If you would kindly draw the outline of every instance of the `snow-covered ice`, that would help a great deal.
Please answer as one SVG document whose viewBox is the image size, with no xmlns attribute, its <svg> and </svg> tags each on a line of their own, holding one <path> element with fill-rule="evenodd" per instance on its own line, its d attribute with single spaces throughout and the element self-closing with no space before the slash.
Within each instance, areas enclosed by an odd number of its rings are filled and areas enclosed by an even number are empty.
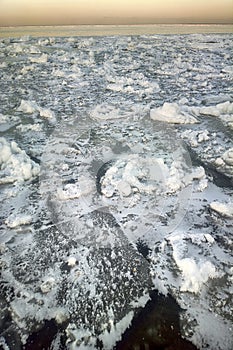
<svg viewBox="0 0 233 350">
<path fill-rule="evenodd" d="M 58 332 L 63 332 L 67 349 L 79 348 L 112 350 L 138 313 L 149 301 L 154 290 L 172 297 L 180 308 L 179 321 L 181 338 L 190 341 L 199 349 L 229 350 L 233 348 L 232 290 L 233 174 L 233 103 L 232 80 L 232 34 L 195 34 L 189 35 L 155 35 L 83 38 L 42 38 L 0 39 L 1 92 L 0 99 L 0 190 L 1 209 L 0 252 L 1 256 L 0 299 L 0 346 L 7 349 L 16 340 L 22 347 L 32 333 L 42 329 L 46 321 L 54 322 L 59 330 L 51 345 L 51 349 L 58 349 L 62 342 Z M 144 343 L 137 344 L 137 348 L 147 348 L 148 336 L 144 334 Z M 157 340 L 156 333 L 151 331 L 152 338 Z"/>
</svg>

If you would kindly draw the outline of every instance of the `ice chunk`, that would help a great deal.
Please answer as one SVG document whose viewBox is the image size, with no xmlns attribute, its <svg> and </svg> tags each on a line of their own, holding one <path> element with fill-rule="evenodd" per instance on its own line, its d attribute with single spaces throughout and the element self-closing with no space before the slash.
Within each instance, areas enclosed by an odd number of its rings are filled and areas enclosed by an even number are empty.
<svg viewBox="0 0 233 350">
<path fill-rule="evenodd" d="M 55 117 L 54 112 L 49 109 L 38 106 L 35 102 L 31 101 L 21 100 L 21 103 L 19 107 L 18 106 L 18 111 L 20 111 L 28 114 L 32 114 L 36 112 L 39 112 L 39 115 L 43 118 L 49 119 L 52 123 L 53 122 L 57 119 Z"/>
<path fill-rule="evenodd" d="M 38 108 L 37 104 L 31 101 L 21 100 L 21 103 L 19 107 L 18 106 L 18 111 L 21 111 L 25 113 L 30 114 L 34 113 Z"/>
<path fill-rule="evenodd" d="M 6 219 L 5 224 L 10 228 L 15 228 L 22 225 L 27 225 L 31 223 L 32 221 L 32 217 L 31 215 L 23 214 L 19 215 L 12 215 Z"/>
<path fill-rule="evenodd" d="M 210 208 L 220 214 L 220 215 L 225 216 L 229 218 L 233 218 L 233 203 L 222 203 L 217 201 L 213 201 L 215 202 L 210 203 Z"/>
<path fill-rule="evenodd" d="M 219 274 L 216 270 L 215 266 L 211 262 L 207 260 L 202 260 L 196 261 L 195 258 L 188 256 L 186 257 L 184 238 L 185 236 L 182 234 L 175 234 L 169 238 L 169 239 L 172 244 L 173 250 L 173 256 L 176 263 L 178 267 L 182 273 L 182 281 L 180 289 L 183 292 L 187 291 L 189 292 L 196 293 L 200 292 L 202 285 L 206 283 L 209 278 L 214 278 L 219 276 Z M 191 239 L 194 238 L 195 239 L 197 237 L 190 237 Z"/>
<path fill-rule="evenodd" d="M 50 120 L 55 122 L 56 120 L 54 113 L 54 112 L 49 109 L 39 107 L 38 110 L 41 117 L 48 119 L 50 119 Z"/>
<path fill-rule="evenodd" d="M 177 124 L 193 124 L 198 122 L 198 120 L 194 117 L 181 110 L 177 103 L 169 103 L 165 102 L 162 107 L 160 107 L 151 110 L 150 115 L 151 119 L 159 121 L 163 121 L 168 123 Z"/>
<path fill-rule="evenodd" d="M 14 141 L 8 143 L 5 138 L 0 138 L 0 171 L 1 175 L 0 179 L 0 183 L 7 183 L 20 182 L 25 181 L 37 176 L 40 171 L 40 166 L 32 160 L 30 158 L 25 151 L 21 150 L 18 146 Z"/>
<path fill-rule="evenodd" d="M 16 127 L 16 129 L 23 133 L 26 132 L 30 131 L 34 131 L 37 132 L 42 131 L 42 125 L 38 123 L 34 124 L 21 124 Z"/>
<path fill-rule="evenodd" d="M 44 53 L 40 56 L 36 57 L 33 57 L 35 56 L 30 57 L 30 61 L 33 63 L 47 63 L 48 57 L 48 55 Z"/>
<path fill-rule="evenodd" d="M 71 256 L 70 256 L 67 261 L 69 267 L 70 266 L 72 267 L 76 265 L 76 263 L 77 259 L 75 257 Z"/>
<path fill-rule="evenodd" d="M 224 152 L 224 154 L 220 157 L 216 158 L 215 162 L 214 160 L 214 165 L 215 165 L 217 170 L 220 172 L 224 173 L 227 176 L 232 178 L 233 176 L 233 148 L 231 148 Z"/>
<path fill-rule="evenodd" d="M 233 148 L 232 148 L 228 150 L 223 154 L 223 156 L 222 157 L 224 162 L 228 165 L 231 166 L 233 166 Z"/>
<path fill-rule="evenodd" d="M 52 290 L 56 283 L 54 278 L 52 277 L 48 277 L 48 278 L 44 280 L 40 287 L 40 288 L 43 294 L 44 293 L 48 293 Z"/>
<path fill-rule="evenodd" d="M 209 131 L 205 129 L 206 130 L 200 130 L 202 131 L 196 130 L 185 130 L 181 135 L 181 136 L 183 139 L 187 139 L 191 146 L 194 147 L 198 147 L 198 146 L 200 143 L 208 141 L 210 138 Z"/>
<path fill-rule="evenodd" d="M 94 182 L 90 179 L 86 178 L 83 176 L 81 176 L 76 184 L 66 184 L 63 189 L 59 188 L 57 190 L 57 198 L 61 200 L 75 199 L 88 194 L 89 193 L 93 190 L 95 186 Z"/>
</svg>

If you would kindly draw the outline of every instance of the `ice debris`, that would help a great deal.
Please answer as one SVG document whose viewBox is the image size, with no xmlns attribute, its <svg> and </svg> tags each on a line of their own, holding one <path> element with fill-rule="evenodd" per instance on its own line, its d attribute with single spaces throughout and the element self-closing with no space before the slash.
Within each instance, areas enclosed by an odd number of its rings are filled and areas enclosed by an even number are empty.
<svg viewBox="0 0 233 350">
<path fill-rule="evenodd" d="M 220 157 L 216 158 L 214 164 L 215 165 L 217 170 L 220 172 L 224 173 L 227 176 L 233 178 L 233 148 L 230 149 L 224 152 L 224 154 Z"/>
<path fill-rule="evenodd" d="M 184 168 L 184 164 L 178 160 L 174 160 L 170 166 L 167 165 L 163 158 L 147 158 L 145 159 L 137 155 L 129 155 L 126 159 L 122 158 L 118 160 L 111 166 L 109 168 L 100 180 L 101 186 L 101 192 L 105 197 L 109 198 L 115 195 L 122 197 L 140 197 L 140 194 L 145 193 L 149 194 L 152 193 L 162 194 L 160 193 L 172 194 L 192 184 L 193 180 L 197 180 L 198 184 L 198 190 L 201 191 L 208 186 L 205 171 L 203 167 L 197 167 L 188 173 Z M 136 201 L 131 201 L 131 205 L 136 204 Z"/>
<path fill-rule="evenodd" d="M 198 147 L 199 144 L 203 142 L 208 141 L 210 137 L 209 132 L 208 130 L 200 130 L 202 131 L 196 130 L 184 130 L 186 131 L 182 132 L 181 137 L 183 139 L 187 139 L 190 145 L 190 146 L 194 147 Z"/>
<path fill-rule="evenodd" d="M 198 120 L 194 117 L 188 114 L 183 110 L 181 109 L 177 103 L 170 103 L 164 102 L 163 106 L 153 109 L 151 109 L 150 114 L 151 119 L 159 121 L 161 121 L 174 124 L 193 124 L 198 122 Z"/>
<path fill-rule="evenodd" d="M 40 166 L 32 160 L 30 158 L 25 151 L 20 149 L 16 142 L 13 141 L 9 142 L 3 137 L 0 140 L 0 184 L 8 183 L 21 182 L 31 179 L 39 174 L 40 170 Z"/>
<path fill-rule="evenodd" d="M 30 61 L 33 63 L 47 63 L 48 57 L 48 55 L 44 53 L 41 55 L 36 57 L 32 56 L 30 57 Z"/>
<path fill-rule="evenodd" d="M 171 242 L 173 249 L 173 257 L 176 263 L 182 274 L 182 280 L 180 288 L 181 292 L 191 292 L 197 294 L 201 289 L 203 284 L 207 282 L 209 278 L 214 278 L 220 276 L 212 262 L 206 260 L 202 260 L 196 261 L 194 257 L 186 256 L 186 245 L 185 240 L 187 239 L 184 234 L 177 233 L 170 237 L 169 240 Z M 198 242 L 204 238 L 207 242 L 212 239 L 208 236 L 207 237 L 202 235 L 199 237 L 197 235 L 189 237 L 193 242 L 197 237 Z"/>
<path fill-rule="evenodd" d="M 32 216 L 27 214 L 22 214 L 20 215 L 12 215 L 7 218 L 5 222 L 8 227 L 11 228 L 15 228 L 22 225 L 27 225 L 31 223 L 32 221 Z"/>
<path fill-rule="evenodd" d="M 216 201 L 214 201 L 210 203 L 210 208 L 221 215 L 229 218 L 233 219 L 233 203 L 223 203 Z"/>
<path fill-rule="evenodd" d="M 56 119 L 54 113 L 54 112 L 49 109 L 38 106 L 35 102 L 31 101 L 21 100 L 21 103 L 17 110 L 28 114 L 32 114 L 36 112 L 39 112 L 39 115 L 43 118 L 50 120 L 52 122 L 54 122 Z"/>
</svg>

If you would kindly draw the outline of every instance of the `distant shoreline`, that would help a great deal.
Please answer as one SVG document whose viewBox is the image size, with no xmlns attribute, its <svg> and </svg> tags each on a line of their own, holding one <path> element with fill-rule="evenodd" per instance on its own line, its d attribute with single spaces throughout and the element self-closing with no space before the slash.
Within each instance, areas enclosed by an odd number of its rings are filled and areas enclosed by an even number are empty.
<svg viewBox="0 0 233 350">
<path fill-rule="evenodd" d="M 233 24 L 184 24 L 131 24 L 127 25 L 117 24 L 112 25 L 108 24 L 100 24 L 92 25 L 88 24 L 80 25 L 62 25 L 30 26 L 5 26 L 0 27 L 0 38 L 12 38 L 24 36 L 40 37 L 49 36 L 91 36 L 126 35 L 175 34 L 182 34 L 221 33 L 233 33 Z"/>
</svg>

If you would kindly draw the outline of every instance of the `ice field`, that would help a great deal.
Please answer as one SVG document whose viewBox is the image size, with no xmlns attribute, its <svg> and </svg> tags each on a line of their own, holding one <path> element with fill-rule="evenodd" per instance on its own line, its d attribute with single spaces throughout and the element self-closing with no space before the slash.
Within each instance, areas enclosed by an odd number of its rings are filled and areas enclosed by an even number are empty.
<svg viewBox="0 0 233 350">
<path fill-rule="evenodd" d="M 13 350 L 28 349 L 28 337 L 41 329 L 51 320 L 57 329 L 49 345 L 51 349 L 102 349 L 111 350 L 119 346 L 124 333 L 144 307 L 148 309 L 153 293 L 173 299 L 179 309 L 179 334 L 194 349 L 229 350 L 233 348 L 233 92 L 232 34 L 189 34 L 185 35 L 145 35 L 137 36 L 10 38 L 0 38 L 0 75 L 1 83 L 0 106 L 0 272 L 0 348 Z M 158 327 L 152 324 L 138 343 L 127 343 L 121 349 L 165 349 L 165 342 L 160 339 Z M 176 326 L 171 324 L 171 333 Z"/>
</svg>

